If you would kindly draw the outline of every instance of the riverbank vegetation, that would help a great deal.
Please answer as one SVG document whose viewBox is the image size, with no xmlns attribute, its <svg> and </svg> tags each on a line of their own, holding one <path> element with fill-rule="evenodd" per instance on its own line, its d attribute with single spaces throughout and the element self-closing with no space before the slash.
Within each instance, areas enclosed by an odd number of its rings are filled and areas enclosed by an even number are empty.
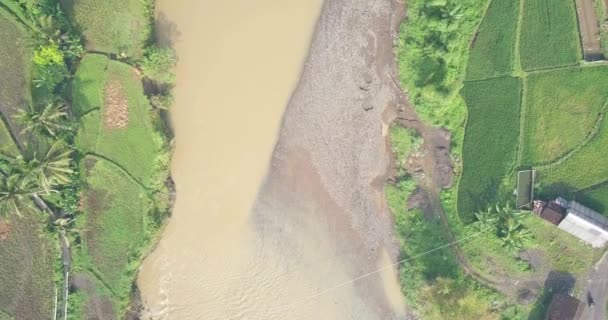
<svg viewBox="0 0 608 320">
<path fill-rule="evenodd" d="M 608 208 L 608 199 L 601 194 L 608 179 L 605 148 L 599 146 L 605 142 L 604 112 L 607 95 L 600 85 L 607 73 L 604 66 L 582 64 L 578 32 L 573 2 L 552 0 L 548 3 L 534 0 L 510 1 L 478 1 L 408 2 L 408 15 L 402 26 L 397 50 L 403 87 L 408 91 L 418 113 L 428 122 L 452 130 L 452 152 L 457 178 L 454 185 L 440 194 L 447 224 L 438 223 L 436 218 L 425 217 L 419 211 L 406 209 L 407 200 L 416 186 L 416 179 L 399 179 L 397 184 L 387 186 L 387 199 L 397 222 L 397 229 L 405 257 L 410 256 L 423 242 L 416 240 L 416 230 L 424 230 L 424 238 L 432 237 L 435 243 L 446 243 L 454 239 L 467 239 L 451 251 L 452 257 L 463 255 L 454 261 L 455 269 L 478 288 L 490 287 L 500 292 L 494 299 L 504 302 L 504 309 L 492 309 L 496 316 L 502 312 L 502 319 L 542 319 L 551 294 L 540 292 L 524 283 L 531 280 L 542 286 L 549 271 L 567 272 L 579 279 L 602 254 L 603 250 L 595 250 L 534 215 L 520 214 L 513 208 L 505 219 L 501 213 L 514 204 L 515 173 L 521 168 L 536 168 L 539 176 L 535 196 L 547 200 L 559 195 L 578 200 L 595 208 Z M 447 251 L 439 250 L 434 258 L 417 259 L 402 266 L 403 291 L 421 314 L 428 313 L 423 287 L 436 284 L 437 263 L 423 263 L 440 257 L 449 260 Z M 428 66 L 444 66 L 448 63 L 420 64 L 423 52 L 443 43 L 443 50 L 437 50 L 436 61 L 451 61 L 450 78 L 442 67 L 432 69 Z M 457 17 L 442 23 L 449 28 L 428 27 L 431 13 Z M 467 294 L 484 297 L 493 290 L 477 289 Z M 515 291 L 504 284 L 518 280 L 524 286 Z M 556 15 L 542 16 L 548 10 L 532 10 L 549 5 Z M 522 298 L 520 289 L 532 292 L 531 297 Z M 458 31 L 452 30 L 450 24 L 459 26 Z M 399 148 L 400 142 L 393 142 L 393 148 Z M 455 276 L 441 273 L 441 278 Z"/>
<path fill-rule="evenodd" d="M 69 270 L 73 278 L 67 307 L 69 319 L 101 318 L 106 319 L 122 318 L 129 306 L 132 281 L 143 256 L 151 247 L 170 206 L 168 177 L 169 143 L 160 111 L 149 102 L 160 95 L 165 99 L 163 107 L 169 107 L 174 56 L 170 49 L 156 47 L 150 36 L 153 7 L 151 1 L 108 2 L 40 0 L 30 1 L 0 0 L 0 52 L 6 59 L 0 60 L 0 98 L 0 140 L 0 280 L 5 290 L 0 295 L 0 316 L 18 319 L 53 319 L 56 315 L 63 316 L 65 280 Z M 147 50 L 158 52 L 166 59 L 153 76 L 143 70 L 150 57 Z M 99 53 L 87 53 L 83 44 Z M 144 82 L 151 89 L 144 92 Z M 101 305 L 101 315 L 95 309 Z"/>
</svg>

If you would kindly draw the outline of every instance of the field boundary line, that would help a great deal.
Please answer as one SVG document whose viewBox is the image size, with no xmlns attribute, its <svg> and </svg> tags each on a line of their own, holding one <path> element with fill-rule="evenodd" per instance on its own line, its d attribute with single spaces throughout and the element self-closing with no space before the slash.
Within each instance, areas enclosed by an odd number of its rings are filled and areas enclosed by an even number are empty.
<svg viewBox="0 0 608 320">
<path fill-rule="evenodd" d="M 144 189 L 146 191 L 150 190 L 145 186 L 145 185 L 136 178 L 127 170 L 121 165 L 115 161 L 103 155 L 93 152 L 89 151 L 84 153 L 85 157 L 88 156 L 96 158 L 107 162 L 114 166 L 127 176 L 134 182 Z"/>
<path fill-rule="evenodd" d="M 533 166 L 537 169 L 546 169 L 554 167 L 564 162 L 583 148 L 593 140 L 597 136 L 604 121 L 605 115 L 608 108 L 608 97 L 600 111 L 595 123 L 588 135 L 580 143 L 570 150 L 565 153 L 559 158 L 555 160 L 548 162 L 543 163 Z"/>
<path fill-rule="evenodd" d="M 564 65 L 556 66 L 549 67 L 531 70 L 526 70 L 522 69 L 522 71 L 528 74 L 540 74 L 559 70 L 566 69 L 570 69 L 579 68 L 582 66 L 579 61 L 578 63 Z"/>
<path fill-rule="evenodd" d="M 516 28 L 515 42 L 514 47 L 514 60 L 515 60 L 513 73 L 520 74 L 524 73 L 523 68 L 521 62 L 521 54 L 520 50 L 521 46 L 520 47 L 521 36 L 523 21 L 523 13 L 525 6 L 525 0 L 520 0 L 520 5 L 518 13 L 518 20 Z"/>
<path fill-rule="evenodd" d="M 591 192 L 601 188 L 608 187 L 608 179 L 601 182 L 595 184 L 591 186 L 580 189 L 577 193 L 586 192 Z"/>
</svg>

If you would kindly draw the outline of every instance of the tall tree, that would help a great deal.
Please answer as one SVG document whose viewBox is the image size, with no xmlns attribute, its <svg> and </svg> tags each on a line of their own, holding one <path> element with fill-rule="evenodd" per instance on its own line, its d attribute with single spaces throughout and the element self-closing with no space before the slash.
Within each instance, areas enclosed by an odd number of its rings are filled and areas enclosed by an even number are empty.
<svg viewBox="0 0 608 320">
<path fill-rule="evenodd" d="M 39 110 L 30 105 L 28 110 L 22 110 L 16 115 L 16 119 L 24 125 L 22 133 L 31 132 L 37 132 L 56 137 L 59 132 L 70 129 L 66 124 L 67 116 L 66 107 L 64 103 L 60 101 L 56 101 L 47 104 Z"/>
<path fill-rule="evenodd" d="M 24 166 L 28 176 L 32 180 L 43 190 L 46 195 L 52 192 L 54 187 L 65 184 L 70 183 L 70 175 L 74 172 L 70 165 L 71 163 L 71 155 L 72 151 L 66 147 L 62 141 L 59 140 L 54 142 L 48 150 L 41 156 L 35 153 L 30 159 L 24 160 Z"/>
<path fill-rule="evenodd" d="M 30 210 L 34 210 L 34 206 L 32 204 L 31 197 L 42 193 L 43 192 L 24 172 L 11 168 L 9 172 L 4 172 L 0 171 L 0 215 L 11 214 L 22 216 L 25 211 Z"/>
</svg>

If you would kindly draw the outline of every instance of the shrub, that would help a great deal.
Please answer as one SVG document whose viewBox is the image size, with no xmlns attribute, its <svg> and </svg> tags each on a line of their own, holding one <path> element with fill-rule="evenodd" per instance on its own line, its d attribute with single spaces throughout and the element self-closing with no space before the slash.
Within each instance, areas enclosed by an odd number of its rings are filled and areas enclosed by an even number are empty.
<svg viewBox="0 0 608 320">
<path fill-rule="evenodd" d="M 176 55 L 172 49 L 153 46 L 147 49 L 141 66 L 144 74 L 146 77 L 161 84 L 171 84 L 175 81 L 175 76 L 173 69 L 177 61 Z"/>
<path fill-rule="evenodd" d="M 150 98 L 150 103 L 154 108 L 162 110 L 168 110 L 171 106 L 173 103 L 173 96 L 169 93 L 162 93 L 164 94 L 160 94 L 152 95 Z"/>
<path fill-rule="evenodd" d="M 46 45 L 42 46 L 34 52 L 34 56 L 33 60 L 37 65 L 42 66 L 62 64 L 64 63 L 64 59 L 63 54 L 60 50 L 58 44 L 53 43 Z"/>
</svg>

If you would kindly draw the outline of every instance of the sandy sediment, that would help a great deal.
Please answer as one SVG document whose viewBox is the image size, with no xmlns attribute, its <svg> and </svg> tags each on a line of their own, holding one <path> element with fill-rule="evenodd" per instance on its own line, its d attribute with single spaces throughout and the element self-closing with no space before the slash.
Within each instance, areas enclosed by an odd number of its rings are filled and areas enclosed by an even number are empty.
<svg viewBox="0 0 608 320">
<path fill-rule="evenodd" d="M 307 304 L 319 299 L 333 299 L 347 310 L 338 313 L 340 317 L 358 319 L 407 319 L 407 311 L 400 292 L 395 267 L 348 284 L 336 279 L 351 279 L 378 269 L 384 263 L 397 261 L 399 249 L 395 239 L 391 215 L 386 206 L 383 189 L 389 165 L 388 124 L 404 97 L 394 81 L 397 77 L 393 47 L 398 26 L 404 15 L 404 4 L 385 0 L 327 0 L 324 5 L 299 83 L 287 107 L 267 177 L 260 190 L 251 219 L 266 246 L 290 259 L 284 265 L 309 265 L 314 274 L 306 275 L 313 292 L 320 292 L 320 296 L 302 297 Z M 334 257 L 337 262 L 319 261 L 326 253 Z M 317 238 L 304 245 L 300 240 L 312 237 Z M 350 292 L 341 295 L 342 290 Z"/>
</svg>

